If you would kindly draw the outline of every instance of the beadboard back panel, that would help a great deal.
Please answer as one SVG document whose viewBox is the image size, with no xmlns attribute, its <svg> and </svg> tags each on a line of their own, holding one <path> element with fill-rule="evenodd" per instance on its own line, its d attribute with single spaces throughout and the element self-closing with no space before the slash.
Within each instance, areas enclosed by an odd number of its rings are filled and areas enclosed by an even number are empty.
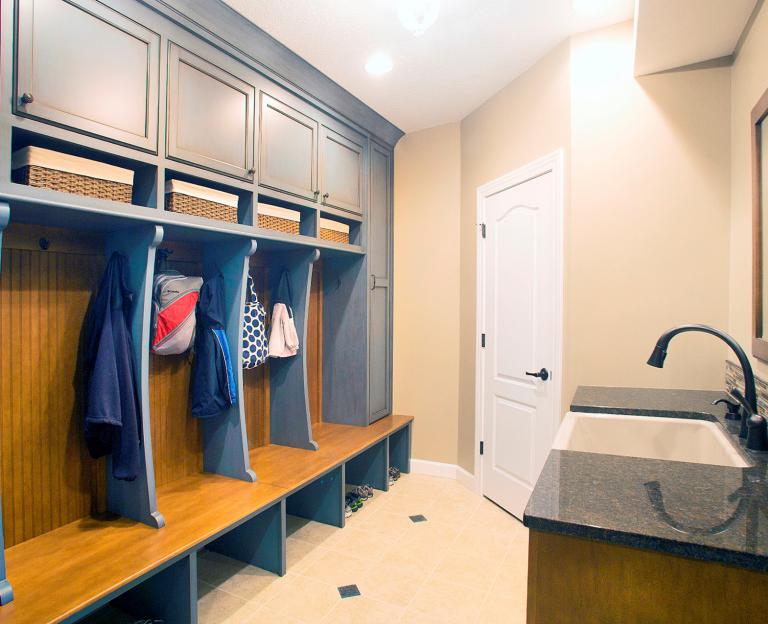
<svg viewBox="0 0 768 624">
<path fill-rule="evenodd" d="M 161 486 L 203 470 L 203 449 L 200 422 L 190 415 L 189 386 L 191 371 L 191 356 L 187 353 L 173 356 L 150 355 L 149 387 L 150 391 L 150 414 L 156 486 Z M 160 248 L 173 250 L 166 267 L 192 277 L 202 275 L 201 253 L 199 247 L 175 243 L 164 243 Z"/>
<path fill-rule="evenodd" d="M 0 480 L 6 548 L 101 510 L 105 507 L 104 462 L 91 460 L 83 442 L 84 385 L 79 373 L 81 330 L 89 303 L 100 279 L 105 263 L 101 250 L 104 243 L 98 238 L 51 228 L 11 225 L 4 234 L 0 280 L 0 343 L 4 356 L 0 361 L 0 442 L 2 446 Z"/>
</svg>

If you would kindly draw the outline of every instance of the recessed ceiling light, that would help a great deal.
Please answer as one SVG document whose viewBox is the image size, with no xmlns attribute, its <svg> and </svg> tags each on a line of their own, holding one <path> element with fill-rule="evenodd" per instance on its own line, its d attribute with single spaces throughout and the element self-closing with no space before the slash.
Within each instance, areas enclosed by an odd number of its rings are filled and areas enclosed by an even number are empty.
<svg viewBox="0 0 768 624">
<path fill-rule="evenodd" d="M 365 65 L 365 70 L 370 74 L 374 76 L 379 76 L 387 73 L 392 70 L 393 66 L 392 60 L 385 52 L 377 52 L 369 58 Z"/>
<path fill-rule="evenodd" d="M 438 17 L 440 9 L 440 0 L 398 0 L 397 11 L 398 16 L 404 28 L 418 36 L 422 34 L 435 23 Z"/>
</svg>

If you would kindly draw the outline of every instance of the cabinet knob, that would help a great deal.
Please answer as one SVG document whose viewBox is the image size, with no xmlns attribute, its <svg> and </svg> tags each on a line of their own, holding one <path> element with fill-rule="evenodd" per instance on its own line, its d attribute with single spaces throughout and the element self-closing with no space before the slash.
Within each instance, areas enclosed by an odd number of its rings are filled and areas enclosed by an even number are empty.
<svg viewBox="0 0 768 624">
<path fill-rule="evenodd" d="M 248 175 L 254 175 L 256 172 L 255 168 L 250 168 L 247 172 Z"/>
<path fill-rule="evenodd" d="M 24 105 L 30 104 L 34 102 L 34 98 L 32 94 L 26 92 L 22 94 L 20 98 L 20 102 Z"/>
<path fill-rule="evenodd" d="M 323 201 L 326 201 L 329 197 L 329 193 L 325 193 L 324 195 L 323 193 Z"/>
<path fill-rule="evenodd" d="M 320 194 L 320 192 L 319 188 L 318 190 L 316 190 L 315 189 L 314 194 L 315 199 L 316 201 Z"/>
</svg>

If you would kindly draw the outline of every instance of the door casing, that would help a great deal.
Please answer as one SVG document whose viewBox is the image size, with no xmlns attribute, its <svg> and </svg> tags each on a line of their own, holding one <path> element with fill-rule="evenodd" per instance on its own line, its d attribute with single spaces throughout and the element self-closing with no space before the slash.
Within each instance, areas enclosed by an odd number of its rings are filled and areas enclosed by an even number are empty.
<svg viewBox="0 0 768 624">
<path fill-rule="evenodd" d="M 555 321 L 555 360 L 552 364 L 551 382 L 554 386 L 555 407 L 552 425 L 553 436 L 557 431 L 562 415 L 563 341 L 563 306 L 564 284 L 563 270 L 564 176 L 564 151 L 560 149 L 483 185 L 477 188 L 477 245 L 476 262 L 477 268 L 475 386 L 475 413 L 474 488 L 477 493 L 483 494 L 483 470 L 480 449 L 484 428 L 484 400 L 483 385 L 485 373 L 484 352 L 481 342 L 481 336 L 485 331 L 485 286 L 486 270 L 483 251 L 482 225 L 485 221 L 485 202 L 490 196 L 550 172 L 553 173 L 555 218 L 555 276 L 556 300 Z"/>
</svg>

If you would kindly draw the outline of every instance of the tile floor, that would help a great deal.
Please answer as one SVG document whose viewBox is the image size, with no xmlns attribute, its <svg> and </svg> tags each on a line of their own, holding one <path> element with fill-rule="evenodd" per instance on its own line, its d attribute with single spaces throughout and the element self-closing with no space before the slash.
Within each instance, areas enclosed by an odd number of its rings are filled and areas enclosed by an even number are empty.
<svg viewBox="0 0 768 624">
<path fill-rule="evenodd" d="M 386 493 L 378 492 L 340 529 L 288 516 L 287 573 L 283 578 L 205 550 L 199 554 L 199 624 L 396 623 L 441 624 L 478 622 L 485 624 L 523 624 L 525 613 L 528 534 L 522 524 L 486 499 L 477 496 L 455 481 L 421 475 L 405 475 Z M 361 596 L 342 599 L 337 588 L 356 584 Z M 413 523 L 408 516 L 424 514 L 426 522 Z"/>
</svg>

